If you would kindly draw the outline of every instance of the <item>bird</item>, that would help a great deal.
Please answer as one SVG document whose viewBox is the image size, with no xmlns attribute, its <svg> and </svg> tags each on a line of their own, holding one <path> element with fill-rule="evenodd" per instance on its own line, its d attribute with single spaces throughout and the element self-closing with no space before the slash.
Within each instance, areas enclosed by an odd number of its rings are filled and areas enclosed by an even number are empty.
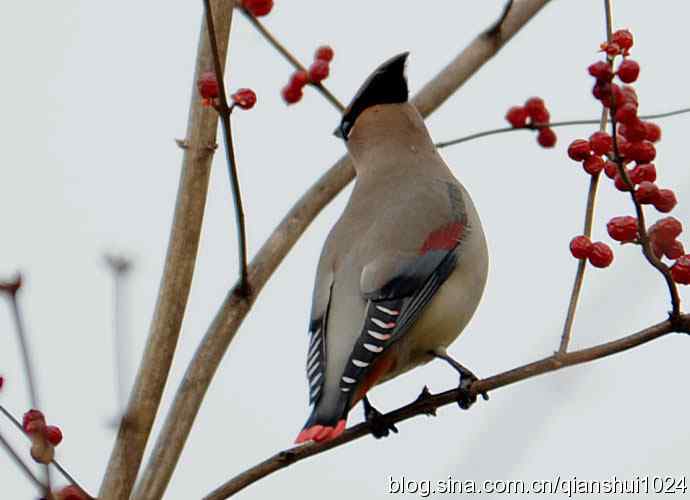
<svg viewBox="0 0 690 500">
<path fill-rule="evenodd" d="M 310 318 L 306 368 L 311 412 L 295 443 L 330 441 L 344 432 L 349 411 L 362 399 L 366 421 L 371 421 L 374 437 L 384 437 L 398 428 L 385 422 L 366 396 L 371 388 L 438 357 L 446 361 L 460 373 L 460 406 L 465 408 L 475 402 L 467 388 L 478 377 L 447 354 L 446 348 L 455 340 L 473 316 L 483 294 L 488 272 L 487 244 L 477 211 L 465 187 L 457 180 L 436 149 L 419 111 L 410 101 L 405 68 L 408 51 L 386 60 L 366 79 L 343 114 L 334 134 L 345 142 L 357 179 L 346 207 L 326 238 L 317 267 Z"/>
</svg>

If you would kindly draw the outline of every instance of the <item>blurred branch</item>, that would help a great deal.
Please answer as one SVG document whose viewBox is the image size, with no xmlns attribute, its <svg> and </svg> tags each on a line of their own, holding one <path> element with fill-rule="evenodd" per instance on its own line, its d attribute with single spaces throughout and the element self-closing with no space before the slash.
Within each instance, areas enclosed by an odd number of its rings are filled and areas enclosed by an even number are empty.
<svg viewBox="0 0 690 500">
<path fill-rule="evenodd" d="M 354 170 L 348 158 L 343 157 L 313 184 L 288 212 L 250 263 L 249 269 L 250 297 L 239 298 L 233 289 L 229 292 L 204 337 L 187 369 L 154 447 L 151 458 L 134 498 L 138 499 L 159 498 L 163 496 L 210 383 L 226 351 L 260 291 L 295 243 L 318 214 L 354 177 Z M 497 23 L 475 39 L 428 83 L 422 89 L 412 101 L 425 118 L 435 110 L 483 65 L 546 4 L 549 0 L 516 0 L 510 3 Z"/>
<path fill-rule="evenodd" d="M 106 255 L 105 260 L 108 267 L 112 274 L 114 287 L 113 320 L 113 343 L 115 351 L 115 368 L 117 399 L 117 416 L 115 425 L 118 425 L 120 419 L 124 413 L 126 404 L 126 395 L 127 385 L 125 377 L 129 372 L 129 363 L 127 363 L 128 344 L 124 327 L 126 322 L 124 310 L 123 289 L 123 283 L 132 266 L 132 262 L 128 259 L 122 256 L 114 255 Z"/>
<path fill-rule="evenodd" d="M 271 45 L 291 64 L 294 68 L 308 73 L 308 69 L 292 54 L 288 50 L 253 14 L 243 7 L 237 6 L 240 10 L 250 22 L 265 39 Z M 310 82 L 309 84 L 314 87 L 341 113 L 346 109 L 343 105 L 321 82 L 317 83 Z"/>
<path fill-rule="evenodd" d="M 641 345 L 673 332 L 690 333 L 690 315 L 681 315 L 679 322 L 667 320 L 620 339 L 588 348 L 562 354 L 558 353 L 529 364 L 521 366 L 475 382 L 470 386 L 471 393 L 476 395 L 566 367 L 585 363 L 616 354 Z M 371 432 L 372 428 L 369 422 L 363 422 L 347 430 L 336 439 L 320 443 L 312 442 L 282 451 L 233 478 L 206 496 L 203 500 L 218 500 L 227 498 L 268 475 L 304 459 L 321 453 L 367 435 Z M 433 415 L 437 408 L 457 402 L 460 395 L 458 388 L 437 394 L 423 392 L 417 400 L 403 407 L 383 415 L 382 420 L 387 424 L 397 423 L 419 415 Z"/>
<path fill-rule="evenodd" d="M 205 21 L 201 30 L 194 79 L 180 181 L 163 274 L 159 290 L 158 298 L 142 360 L 134 384 L 127 409 L 122 421 L 101 487 L 99 496 L 100 500 L 128 499 L 136 478 L 168 375 L 176 346 L 191 286 L 205 207 L 211 164 L 217 131 L 218 116 L 214 110 L 203 107 L 195 84 L 199 76 L 213 64 Z M 227 51 L 232 14 L 233 0 L 214 0 L 215 22 L 219 53 L 224 62 Z"/>
</svg>

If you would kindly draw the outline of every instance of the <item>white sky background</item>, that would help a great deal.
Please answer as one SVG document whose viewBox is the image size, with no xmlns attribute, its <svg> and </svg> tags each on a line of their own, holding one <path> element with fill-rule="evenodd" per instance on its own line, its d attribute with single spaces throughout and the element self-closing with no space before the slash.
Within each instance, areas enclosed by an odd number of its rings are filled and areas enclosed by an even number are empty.
<svg viewBox="0 0 690 500">
<path fill-rule="evenodd" d="M 182 155 L 172 139 L 184 135 L 202 2 L 63 2 L 12 2 L 0 20 L 1 88 L 0 277 L 21 269 L 27 281 L 21 299 L 33 345 L 41 394 L 49 421 L 60 425 L 66 437 L 57 456 L 92 492 L 96 492 L 115 436 L 106 424 L 116 412 L 113 367 L 111 282 L 101 256 L 116 249 L 134 257 L 136 267 L 128 289 L 133 366 L 144 345 L 163 264 Z M 237 496 L 244 499 L 289 497 L 346 499 L 387 497 L 388 478 L 537 480 L 573 476 L 590 480 L 651 474 L 677 475 L 687 471 L 689 339 L 676 334 L 618 356 L 502 388 L 467 412 L 447 406 L 435 420 L 422 417 L 400 424 L 400 434 L 386 440 L 362 439 L 272 475 Z M 593 127 L 558 129 L 559 143 L 553 151 L 537 147 L 533 133 L 505 134 L 446 149 L 441 152 L 473 196 L 481 214 L 491 250 L 491 272 L 484 299 L 472 323 L 450 352 L 480 375 L 487 376 L 548 355 L 557 347 L 576 263 L 567 250 L 568 240 L 581 231 L 588 176 L 564 155 L 569 141 L 593 132 Z M 312 281 L 321 244 L 347 199 L 344 193 L 316 219 L 265 289 L 229 350 L 209 392 L 165 498 L 197 499 L 233 475 L 291 444 L 308 414 L 304 364 Z M 252 86 L 260 98 L 255 110 L 233 114 L 237 154 L 247 215 L 250 254 L 254 253 L 299 195 L 345 151 L 331 134 L 339 115 L 312 89 L 297 106 L 286 108 L 279 95 L 292 70 L 239 14 L 233 24 L 228 74 L 229 87 Z M 502 1 L 384 1 L 316 2 L 280 1 L 265 23 L 306 64 L 319 43 L 331 43 L 336 53 L 327 85 L 345 103 L 375 65 L 397 52 L 411 50 L 407 71 L 413 93 L 501 13 Z M 427 122 L 435 141 L 503 125 L 505 109 L 537 94 L 545 98 L 554 120 L 598 117 L 600 108 L 590 95 L 592 80 L 585 72 L 604 36 L 602 0 L 554 1 Z M 662 281 L 633 247 L 615 248 L 616 261 L 609 270 L 588 270 L 572 347 L 583 347 L 621 336 L 663 319 L 669 303 Z M 638 88 L 642 114 L 687 107 L 690 78 L 686 65 L 688 2 L 647 2 L 615 1 L 615 27 L 631 27 L 637 40 L 632 56 L 643 66 Z M 236 275 L 235 227 L 224 156 L 221 148 L 216 155 L 196 272 L 183 330 L 159 417 L 166 414 L 174 391 L 195 348 Z M 673 214 L 690 225 L 690 176 L 686 152 L 688 116 L 663 120 L 663 140 L 658 146 L 660 185 L 675 188 L 681 202 Z M 372 400 L 384 412 L 411 401 L 426 383 L 434 393 L 457 385 L 455 371 L 434 362 L 373 391 Z M 28 407 L 24 376 L 7 303 L 0 308 L 0 371 L 7 379 L 0 401 L 18 415 Z M 633 213 L 628 199 L 602 178 L 594 237 L 609 242 L 604 223 L 612 216 Z M 4 454 L 0 454 L 0 482 L 3 498 L 35 498 L 35 493 Z M 5 421 L 0 429 L 28 454 L 24 439 Z M 357 407 L 349 423 L 362 419 Z"/>
</svg>

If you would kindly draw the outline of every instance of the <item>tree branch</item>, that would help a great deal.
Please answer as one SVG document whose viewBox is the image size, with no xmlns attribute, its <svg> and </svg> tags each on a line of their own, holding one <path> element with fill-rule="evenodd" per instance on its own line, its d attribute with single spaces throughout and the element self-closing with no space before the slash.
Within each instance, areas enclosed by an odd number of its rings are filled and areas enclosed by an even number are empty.
<svg viewBox="0 0 690 500">
<path fill-rule="evenodd" d="M 521 366 L 475 382 L 470 387 L 470 391 L 476 395 L 566 367 L 585 363 L 612 355 L 641 345 L 673 332 L 690 333 L 690 315 L 681 315 L 679 323 L 667 320 L 620 339 L 588 348 L 562 354 L 557 353 L 532 363 Z M 226 499 L 264 477 L 304 459 L 342 445 L 369 434 L 372 430 L 369 422 L 363 422 L 347 430 L 336 439 L 320 443 L 312 442 L 282 451 L 233 478 L 206 496 L 203 500 L 217 500 Z M 437 394 L 422 393 L 416 401 L 382 416 L 385 423 L 397 423 L 419 415 L 432 415 L 437 408 L 456 402 L 460 394 L 458 388 Z"/>
<path fill-rule="evenodd" d="M 259 251 L 249 266 L 249 281 L 252 292 L 247 299 L 240 300 L 233 291 L 227 295 L 188 367 L 160 433 L 145 472 L 135 494 L 134 499 L 160 498 L 164 494 L 208 387 L 227 349 L 258 294 L 300 236 L 319 213 L 354 177 L 354 171 L 348 157 L 343 157 L 322 176 L 293 206 Z M 549 1 L 547 0 L 517 0 L 511 3 L 498 23 L 477 38 L 423 88 L 413 100 L 422 115 L 426 117 L 436 109 L 484 64 Z"/>
<path fill-rule="evenodd" d="M 102 500 L 127 499 L 133 486 L 169 372 L 190 290 L 202 225 L 218 120 L 215 111 L 203 107 L 195 87 L 192 94 L 181 175 L 166 259 L 157 302 L 146 346 L 126 412 L 122 420 L 116 442 L 101 487 L 99 496 Z M 233 0 L 214 0 L 216 27 L 221 58 L 225 60 L 232 15 Z M 207 31 L 203 22 L 198 49 L 194 81 L 213 64 Z"/>
<path fill-rule="evenodd" d="M 43 495 L 51 493 L 50 492 L 49 488 L 41 482 L 16 452 L 0 432 L 0 445 L 6 450 L 10 457 L 17 465 L 30 482 L 31 482 L 40 490 Z"/>
</svg>

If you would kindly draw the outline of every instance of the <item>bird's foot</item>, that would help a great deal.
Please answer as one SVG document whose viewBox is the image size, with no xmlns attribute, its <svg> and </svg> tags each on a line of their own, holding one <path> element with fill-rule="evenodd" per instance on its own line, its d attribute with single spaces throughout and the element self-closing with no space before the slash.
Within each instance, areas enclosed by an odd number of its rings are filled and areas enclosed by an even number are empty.
<svg viewBox="0 0 690 500">
<path fill-rule="evenodd" d="M 398 429 L 393 423 L 387 422 L 381 413 L 372 406 L 368 399 L 366 396 L 363 400 L 365 419 L 371 426 L 371 434 L 377 439 L 389 436 L 390 432 L 398 433 Z"/>
<path fill-rule="evenodd" d="M 470 408 L 477 400 L 477 394 L 470 390 L 472 384 L 480 379 L 469 370 L 461 365 L 460 366 L 458 370 L 460 374 L 460 378 L 458 388 L 458 397 L 457 401 L 460 408 L 466 410 Z M 482 392 L 481 395 L 484 400 L 488 400 L 489 396 L 486 392 Z"/>
</svg>

